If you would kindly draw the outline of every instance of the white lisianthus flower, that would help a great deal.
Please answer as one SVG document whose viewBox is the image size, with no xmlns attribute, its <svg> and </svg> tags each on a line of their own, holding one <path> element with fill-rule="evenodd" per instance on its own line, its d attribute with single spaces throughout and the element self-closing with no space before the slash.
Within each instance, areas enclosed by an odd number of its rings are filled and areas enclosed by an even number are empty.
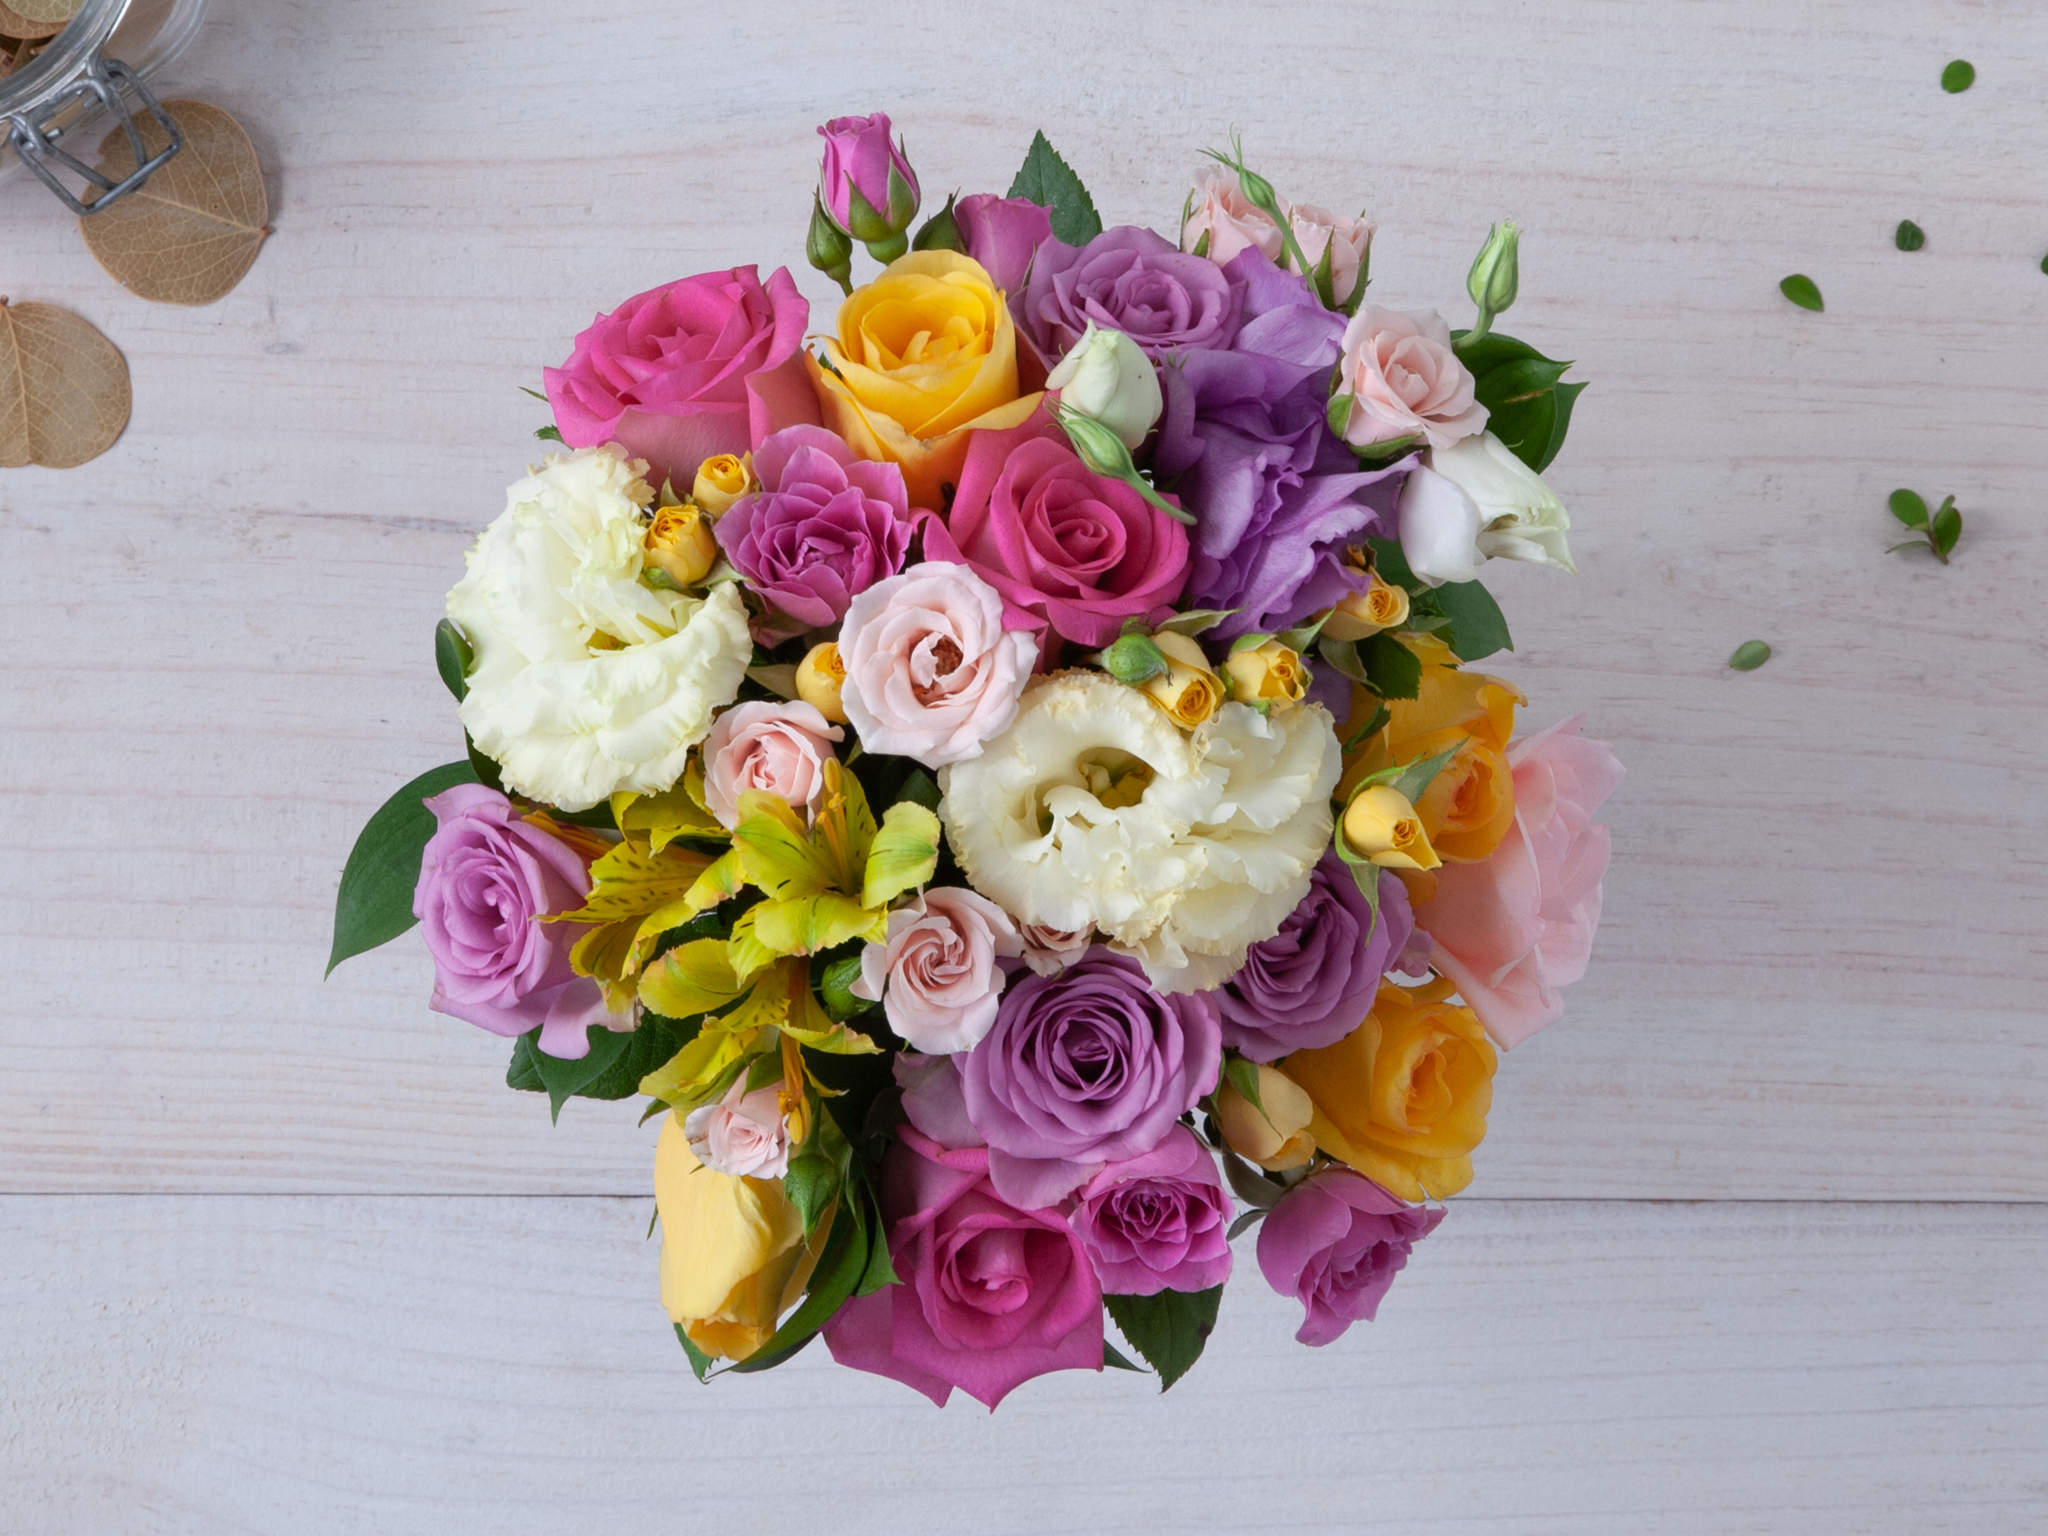
<svg viewBox="0 0 2048 1536">
<path fill-rule="evenodd" d="M 1014 723 L 976 758 L 943 770 L 941 812 L 950 842 L 971 884 L 1024 924 L 1063 930 L 1093 929 L 1103 941 L 1138 958 L 1162 991 L 1190 991 L 1215 985 L 1240 967 L 1249 946 L 1273 935 L 1302 898 L 1333 825 L 1329 798 L 1341 770 L 1341 755 L 1328 713 L 1309 705 L 1268 718 L 1243 705 L 1225 705 L 1208 725 L 1187 735 L 1141 693 L 1096 672 L 1068 672 L 1040 680 L 1026 690 Z"/>
<path fill-rule="evenodd" d="M 1570 519 L 1557 495 L 1493 433 L 1474 434 L 1430 453 L 1428 464 L 1415 470 L 1404 485 L 1398 512 L 1403 553 L 1416 574 L 1432 585 L 1473 579 L 1484 559 L 1501 558 L 1548 565 L 1575 573 L 1566 540 Z"/>
<path fill-rule="evenodd" d="M 1083 335 L 1052 370 L 1046 381 L 1048 389 L 1058 391 L 1061 404 L 1102 423 L 1133 451 L 1141 445 L 1163 412 L 1163 393 L 1154 364 L 1126 333 L 1112 328 L 1102 328 L 1088 320 Z"/>
<path fill-rule="evenodd" d="M 690 749 L 708 733 L 714 713 L 735 698 L 753 649 L 744 604 L 733 585 L 720 585 L 704 598 L 643 585 L 643 508 L 652 498 L 640 462 L 607 445 L 548 457 L 540 468 L 508 489 L 507 509 L 485 530 L 467 557 L 467 574 L 448 595 L 447 616 L 467 635 L 476 659 L 458 715 L 480 749 L 500 765 L 508 788 L 566 811 L 586 810 L 618 790 L 659 793 L 680 779 Z"/>
</svg>

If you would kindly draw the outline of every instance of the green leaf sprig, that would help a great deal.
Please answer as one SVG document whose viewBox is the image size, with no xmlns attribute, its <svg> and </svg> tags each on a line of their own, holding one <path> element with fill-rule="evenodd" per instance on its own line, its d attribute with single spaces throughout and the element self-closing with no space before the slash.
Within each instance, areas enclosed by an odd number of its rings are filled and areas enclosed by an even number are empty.
<svg viewBox="0 0 2048 1536">
<path fill-rule="evenodd" d="M 1926 501 L 1916 492 L 1902 487 L 1891 493 L 1888 505 L 1892 515 L 1904 526 L 1921 536 L 1892 545 L 1887 552 L 1927 549 L 1944 565 L 1950 563 L 1950 556 L 1960 538 L 1964 521 L 1952 495 L 1946 496 L 1936 510 L 1930 514 Z"/>
</svg>

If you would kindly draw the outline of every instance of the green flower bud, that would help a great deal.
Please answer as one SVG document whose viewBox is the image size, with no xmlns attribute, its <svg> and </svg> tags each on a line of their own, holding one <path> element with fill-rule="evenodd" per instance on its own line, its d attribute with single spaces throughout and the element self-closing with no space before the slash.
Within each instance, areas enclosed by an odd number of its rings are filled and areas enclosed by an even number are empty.
<svg viewBox="0 0 2048 1536">
<path fill-rule="evenodd" d="M 1150 636 L 1143 634 L 1127 634 L 1099 653 L 1097 659 L 1105 670 L 1120 683 L 1135 687 L 1169 671 L 1167 658 L 1158 643 Z"/>
<path fill-rule="evenodd" d="M 958 226 L 954 211 L 957 194 L 948 198 L 943 208 L 926 221 L 916 234 L 913 244 L 915 250 L 946 250 L 959 252 L 964 250 L 964 238 Z"/>
<path fill-rule="evenodd" d="M 1492 227 L 1468 274 L 1468 294 L 1485 321 L 1512 307 L 1517 292 L 1517 256 L 1519 229 L 1513 221 L 1505 221 Z"/>
<path fill-rule="evenodd" d="M 850 262 L 852 243 L 831 219 L 818 198 L 814 196 L 814 211 L 807 235 L 806 254 L 809 264 L 815 269 L 831 277 L 850 293 Z"/>
</svg>

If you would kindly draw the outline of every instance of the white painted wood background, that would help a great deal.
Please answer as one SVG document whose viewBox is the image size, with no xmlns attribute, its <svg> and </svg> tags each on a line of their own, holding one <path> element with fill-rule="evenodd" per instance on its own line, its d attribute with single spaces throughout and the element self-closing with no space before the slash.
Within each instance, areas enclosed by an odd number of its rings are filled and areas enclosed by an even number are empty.
<svg viewBox="0 0 2048 1536">
<path fill-rule="evenodd" d="M 19 177 L 0 186 L 0 293 L 72 306 L 109 332 L 134 364 L 135 420 L 115 451 L 83 470 L 0 475 L 0 1529 L 12 1533 L 781 1531 L 880 1532 L 2028 1532 L 2048 1528 L 2048 381 L 2048 13 L 2031 4 L 1722 3 L 1040 4 L 466 0 L 224 0 L 171 84 L 241 115 L 273 169 L 276 236 L 236 294 L 202 311 L 147 307 L 100 274 L 62 210 Z M 414 937 L 321 981 L 333 882 L 357 825 L 390 789 L 460 746 L 428 645 L 441 597 L 542 417 L 521 393 L 596 309 L 665 278 L 741 259 L 799 262 L 818 119 L 878 106 L 898 116 L 929 190 L 1001 188 L 1042 123 L 1115 218 L 1170 223 L 1199 146 L 1241 126 L 1256 164 L 1291 194 L 1376 212 L 1378 293 L 1457 312 L 1464 266 L 1489 219 L 1524 221 L 1523 299 L 1508 323 L 1594 380 L 1553 480 L 1573 507 L 1580 578 L 1514 569 L 1501 583 L 1535 724 L 1581 709 L 1629 762 L 1597 963 L 1563 1023 L 1505 1061 L 1477 1180 L 1370 1326 L 1312 1353 L 1246 1262 L 1207 1360 L 1163 1401 L 1139 1378 L 1047 1378 L 988 1418 L 805 1357 L 769 1377 L 696 1387 L 659 1312 L 646 1225 L 652 1140 L 625 1106 L 545 1106 L 502 1089 L 503 1043 L 425 1010 L 429 967 Z M 1887 555 L 1886 492 L 1957 493 L 1969 524 L 1954 566 Z M 1790 270 L 1817 278 L 1829 310 L 1805 315 L 1775 293 Z M 1754 675 L 1722 665 L 1752 635 L 1778 652 Z M 1980 69 L 1961 98 L 1935 83 L 1955 55 Z M 1892 250 L 1900 217 L 1927 228 L 1922 253 Z"/>
</svg>

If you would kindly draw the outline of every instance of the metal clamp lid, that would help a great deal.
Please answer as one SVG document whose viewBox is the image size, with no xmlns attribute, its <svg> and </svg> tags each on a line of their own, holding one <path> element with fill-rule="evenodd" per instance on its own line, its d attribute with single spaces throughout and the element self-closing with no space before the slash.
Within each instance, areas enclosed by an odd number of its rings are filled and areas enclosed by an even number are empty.
<svg viewBox="0 0 2048 1536">
<path fill-rule="evenodd" d="M 176 124 L 131 68 L 115 59 L 94 57 L 86 62 L 79 79 L 35 109 L 0 117 L 8 130 L 8 141 L 29 169 L 79 215 L 90 215 L 137 188 L 181 150 L 184 140 Z M 92 121 L 103 112 L 114 117 L 126 133 L 137 167 L 117 183 L 61 146 L 68 115 L 77 123 Z M 166 134 L 166 146 L 152 156 L 148 154 L 135 113 L 146 112 Z M 89 201 L 72 190 L 58 174 L 59 166 L 82 178 Z"/>
</svg>

